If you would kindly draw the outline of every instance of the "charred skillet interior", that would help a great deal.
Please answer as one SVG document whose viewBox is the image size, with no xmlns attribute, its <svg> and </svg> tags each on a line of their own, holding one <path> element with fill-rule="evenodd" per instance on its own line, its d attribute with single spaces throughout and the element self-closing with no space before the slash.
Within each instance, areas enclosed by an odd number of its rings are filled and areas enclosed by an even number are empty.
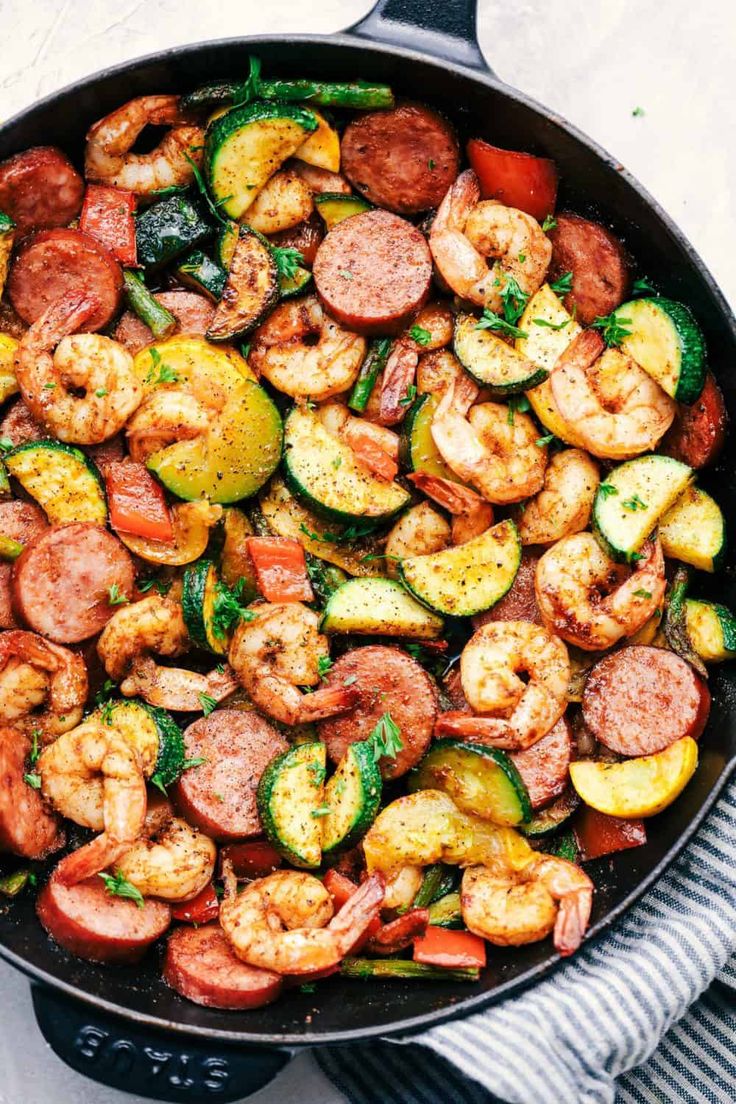
<svg viewBox="0 0 736 1104">
<path fill-rule="evenodd" d="M 438 16 L 435 33 L 424 36 L 427 48 L 445 49 L 449 60 L 437 60 L 403 49 L 340 35 L 327 40 L 311 36 L 238 40 L 182 48 L 90 78 L 41 103 L 4 127 L 0 135 L 0 158 L 50 140 L 76 158 L 89 125 L 126 100 L 150 92 L 181 92 L 220 76 L 243 76 L 249 53 L 258 53 L 266 72 L 333 80 L 361 78 L 391 83 L 398 96 L 421 99 L 454 119 L 462 141 L 477 134 L 500 146 L 545 155 L 556 160 L 562 184 L 557 205 L 597 219 L 612 228 L 663 294 L 690 304 L 704 331 L 711 366 L 724 392 L 733 423 L 736 418 L 736 328 L 722 297 L 688 243 L 617 163 L 563 123 L 482 71 L 464 67 L 478 64 L 477 52 Z M 546 943 L 496 952 L 476 985 L 371 983 L 370 989 L 335 977 L 321 983 L 317 995 L 293 991 L 286 1000 L 243 1015 L 199 1007 L 182 1000 L 164 984 L 154 955 L 133 971 L 105 970 L 72 958 L 52 945 L 36 922 L 30 897 L 0 915 L 0 954 L 38 980 L 105 1013 L 115 1012 L 140 1025 L 138 1040 L 144 1046 L 149 1028 L 207 1038 L 210 1055 L 216 1041 L 271 1046 L 353 1041 L 380 1034 L 414 1031 L 445 1019 L 470 1013 L 548 973 L 559 960 Z M 703 818 L 736 761 L 736 674 L 723 667 L 710 675 L 713 705 L 696 776 L 680 799 L 657 819 L 646 846 L 591 864 L 597 888 L 590 934 L 599 933 L 656 879 Z M 726 517 L 736 516 L 736 448 L 732 437 L 719 461 L 701 481 L 706 490 L 714 489 Z M 398 25 L 369 19 L 360 33 L 407 42 L 400 4 L 388 8 Z M 59 1047 L 64 1048 L 63 1013 L 46 1007 L 44 1026 Z M 716 597 L 732 607 L 736 600 L 732 569 L 718 575 Z M 133 1087 L 165 1097 L 159 1086 L 140 1083 Z M 67 1057 L 80 1068 L 86 1067 L 72 1046 Z M 90 1009 L 74 1022 L 77 1027 L 94 1017 Z M 431 4 L 423 9 L 424 22 L 437 14 Z M 275 1073 L 275 1065 L 262 1075 L 261 1081 Z"/>
</svg>

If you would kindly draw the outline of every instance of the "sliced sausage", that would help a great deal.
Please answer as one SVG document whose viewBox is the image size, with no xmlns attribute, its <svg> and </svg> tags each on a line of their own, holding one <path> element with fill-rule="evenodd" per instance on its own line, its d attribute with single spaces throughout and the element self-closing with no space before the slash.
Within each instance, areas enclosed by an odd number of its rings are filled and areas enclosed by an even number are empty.
<svg viewBox="0 0 736 1104">
<path fill-rule="evenodd" d="M 26 323 L 32 323 L 53 303 L 76 294 L 85 294 L 97 300 L 99 305 L 85 325 L 85 332 L 97 331 L 109 325 L 120 307 L 123 283 L 121 267 L 109 251 L 91 236 L 77 229 L 43 230 L 23 242 L 10 271 L 7 287 L 12 306 Z"/>
<path fill-rule="evenodd" d="M 48 433 L 33 417 L 29 409 L 22 399 L 17 399 L 9 408 L 0 422 L 0 436 L 8 440 L 15 446 L 48 437 Z"/>
<path fill-rule="evenodd" d="M 125 449 L 123 436 L 119 434 L 99 444 L 87 447 L 86 452 L 104 476 L 109 465 L 122 462 L 125 458 Z"/>
<path fill-rule="evenodd" d="M 30 738 L 12 727 L 1 727 L 0 732 L 0 849 L 30 859 L 40 859 L 57 850 L 65 843 L 59 817 L 47 810 L 38 790 L 25 783 L 24 776 L 28 770 L 27 758 L 31 748 Z"/>
<path fill-rule="evenodd" d="M 219 925 L 212 923 L 199 927 L 179 927 L 169 937 L 164 961 L 163 976 L 168 985 L 181 995 L 195 1003 L 209 1007 L 234 1010 L 256 1008 L 273 1001 L 281 994 L 282 977 L 273 972 L 248 965 L 237 957 Z"/>
<path fill-rule="evenodd" d="M 412 215 L 438 206 L 459 172 L 459 148 L 454 130 L 443 117 L 422 104 L 404 103 L 390 110 L 367 113 L 354 120 L 346 127 L 341 144 L 341 159 L 343 171 L 355 188 L 375 204 L 400 214 Z"/>
<path fill-rule="evenodd" d="M 713 463 L 721 452 L 725 439 L 728 419 L 724 398 L 713 374 L 708 372 L 700 397 L 691 405 L 678 404 L 673 423 L 656 450 L 697 469 Z"/>
<path fill-rule="evenodd" d="M 291 229 L 278 232 L 271 237 L 271 241 L 276 247 L 297 249 L 302 255 L 304 264 L 309 268 L 313 266 L 317 251 L 325 235 L 324 224 L 318 213 L 313 212 L 308 219 L 301 222 Z"/>
<path fill-rule="evenodd" d="M 572 733 L 569 721 L 564 715 L 548 733 L 530 747 L 522 751 L 512 753 L 510 757 L 517 768 L 527 789 L 532 806 L 535 809 L 546 805 L 561 796 L 569 782 L 569 767 L 572 755 Z"/>
<path fill-rule="evenodd" d="M 0 629 L 4 630 L 20 628 L 19 624 L 14 615 L 12 596 L 12 563 L 0 563 Z"/>
<path fill-rule="evenodd" d="M 20 341 L 20 339 L 27 330 L 27 326 L 17 314 L 10 303 L 6 298 L 0 301 L 0 333 L 6 334 Z"/>
<path fill-rule="evenodd" d="M 69 160 L 59 149 L 49 146 L 33 147 L 12 156 L 0 164 L 0 209 L 12 217 L 21 233 L 65 226 L 77 216 L 81 208 L 84 190 L 84 181 Z"/>
<path fill-rule="evenodd" d="M 18 500 L 0 502 L 0 534 L 24 544 L 28 544 L 48 528 L 48 523 L 42 510 L 34 504 Z"/>
<path fill-rule="evenodd" d="M 569 311 L 576 307 L 578 320 L 583 326 L 592 323 L 596 317 L 607 315 L 624 301 L 629 291 L 630 275 L 627 253 L 621 243 L 605 226 L 573 214 L 558 214 L 556 218 L 556 225 L 548 234 L 553 246 L 548 281 L 554 281 L 567 272 L 572 272 L 572 290 L 563 300 Z"/>
<path fill-rule="evenodd" d="M 134 901 L 108 893 L 102 880 L 96 876 L 70 886 L 64 885 L 59 876 L 67 860 L 63 859 L 39 894 L 36 905 L 39 921 L 55 942 L 74 955 L 92 962 L 108 964 L 125 964 L 138 962 L 148 949 L 169 927 L 171 918 L 170 907 L 163 902 L 147 898 L 142 909 Z"/>
<path fill-rule="evenodd" d="M 366 334 L 395 334 L 404 329 L 415 312 L 428 298 L 432 273 L 432 263 L 427 242 L 419 231 L 408 222 L 386 211 L 374 210 L 353 216 L 337 224 L 327 235 L 317 253 L 313 270 L 316 287 L 328 311 L 346 328 Z"/>
<path fill-rule="evenodd" d="M 687 663 L 673 652 L 649 646 L 629 646 L 604 658 L 590 672 L 583 695 L 582 707 L 585 724 L 604 746 L 624 756 L 633 757 L 648 755 L 661 751 L 683 736 L 699 737 L 705 727 L 710 707 L 710 695 L 704 682 Z"/>
<path fill-rule="evenodd" d="M 326 743 L 329 757 L 338 763 L 351 743 L 367 740 L 384 714 L 389 713 L 399 729 L 403 748 L 394 759 L 384 757 L 380 761 L 381 774 L 386 778 L 395 778 L 404 774 L 422 758 L 429 744 L 438 710 L 437 692 L 427 672 L 408 654 L 395 647 L 377 645 L 357 648 L 338 659 L 329 672 L 326 682 L 329 686 L 353 685 L 359 694 L 357 704 L 350 712 L 320 721 L 318 728 L 320 739 Z"/>
<path fill-rule="evenodd" d="M 506 595 L 490 609 L 473 617 L 472 622 L 474 630 L 492 621 L 527 620 L 541 625 L 542 621 L 537 604 L 535 590 L 536 567 L 544 549 L 534 546 L 528 546 L 523 549 L 519 568 L 513 583 Z"/>
<path fill-rule="evenodd" d="M 224 709 L 196 721 L 185 730 L 184 739 L 188 758 L 204 758 L 206 762 L 184 773 L 175 788 L 174 799 L 185 817 L 193 824 L 212 837 L 224 841 L 261 835 L 262 829 L 256 805 L 256 791 L 262 774 L 269 762 L 288 748 L 288 743 L 281 734 L 256 713 Z"/>
<path fill-rule="evenodd" d="M 109 603 L 110 589 L 116 584 L 120 597 L 130 600 L 134 590 L 134 570 L 132 558 L 121 542 L 104 528 L 88 523 L 76 522 L 66 525 L 53 527 L 40 535 L 25 549 L 13 566 L 13 593 L 15 613 L 32 629 L 57 643 L 77 643 L 101 631 L 117 609 Z"/>
<path fill-rule="evenodd" d="M 173 290 L 158 293 L 153 297 L 175 317 L 178 324 L 172 333 L 203 336 L 209 328 L 216 307 L 204 296 L 191 291 Z M 124 345 L 133 356 L 156 339 L 149 327 L 131 311 L 125 311 L 116 326 L 113 335 L 114 339 Z"/>
</svg>

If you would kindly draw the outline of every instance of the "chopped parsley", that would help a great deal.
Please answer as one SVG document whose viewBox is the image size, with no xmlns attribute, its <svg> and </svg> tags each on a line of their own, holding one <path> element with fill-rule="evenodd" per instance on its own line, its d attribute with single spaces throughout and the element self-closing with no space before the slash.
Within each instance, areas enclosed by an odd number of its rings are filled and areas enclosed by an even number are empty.
<svg viewBox="0 0 736 1104">
<path fill-rule="evenodd" d="M 630 498 L 622 501 L 622 507 L 630 511 L 634 512 L 647 509 L 647 505 L 637 494 L 633 494 Z"/>
<path fill-rule="evenodd" d="M 631 113 L 633 117 L 643 117 L 645 114 L 645 110 L 639 106 L 635 106 Z"/>
<path fill-rule="evenodd" d="M 311 777 L 311 784 L 315 787 L 320 787 L 324 781 L 326 774 L 326 769 L 321 763 L 314 761 L 307 764 L 307 769 Z"/>
<path fill-rule="evenodd" d="M 108 604 L 112 606 L 122 605 L 130 603 L 130 599 L 125 595 L 121 593 L 119 585 L 120 584 L 114 583 L 109 587 L 108 594 Z"/>
<path fill-rule="evenodd" d="M 113 722 L 113 713 L 116 703 L 114 700 L 107 700 L 100 707 L 100 719 L 101 723 L 107 726 L 111 726 Z"/>
<path fill-rule="evenodd" d="M 327 655 L 318 656 L 318 661 L 317 665 L 319 677 L 323 680 L 333 665 L 331 658 Z"/>
<path fill-rule="evenodd" d="M 229 195 L 215 202 L 211 198 L 201 171 L 197 163 L 188 153 L 184 152 L 183 156 L 190 166 L 192 170 L 197 187 L 208 208 L 216 220 L 225 226 L 229 224 L 229 219 L 223 215 L 219 208 L 233 197 Z M 196 147 L 189 147 L 193 150 Z"/>
<path fill-rule="evenodd" d="M 41 789 L 41 776 L 34 772 L 24 774 L 24 780 L 28 785 L 37 790 Z"/>
<path fill-rule="evenodd" d="M 339 270 L 338 275 L 345 279 L 350 280 L 354 279 L 353 273 L 348 270 Z"/>
<path fill-rule="evenodd" d="M 399 405 L 403 407 L 411 405 L 416 397 L 417 389 L 415 384 L 410 384 L 407 389 L 407 392 L 405 397 L 399 400 Z"/>
<path fill-rule="evenodd" d="M 294 279 L 300 267 L 303 266 L 304 260 L 303 254 L 297 249 L 290 247 L 272 247 L 272 252 L 276 265 L 279 278 L 284 281 L 290 281 Z"/>
<path fill-rule="evenodd" d="M 524 263 L 526 259 L 526 255 L 523 253 L 519 253 L 517 259 L 520 264 Z"/>
<path fill-rule="evenodd" d="M 316 984 L 312 982 L 313 983 L 302 983 L 299 987 L 300 992 L 306 994 L 312 994 L 316 992 Z"/>
<path fill-rule="evenodd" d="M 552 443 L 556 439 L 555 434 L 551 433 L 537 439 L 536 438 L 535 445 L 541 448 L 546 446 Z"/>
<path fill-rule="evenodd" d="M 101 398 L 107 396 L 109 392 L 106 388 L 100 388 L 95 391 L 95 397 Z"/>
<path fill-rule="evenodd" d="M 552 214 L 548 214 L 544 219 L 542 225 L 542 229 L 545 233 L 557 227 L 557 221 Z"/>
<path fill-rule="evenodd" d="M 549 284 L 550 288 L 557 296 L 561 297 L 569 293 L 572 289 L 572 283 L 573 275 L 570 270 L 554 281 Z"/>
<path fill-rule="evenodd" d="M 327 804 L 322 804 L 311 811 L 310 816 L 313 818 L 319 818 L 324 817 L 330 814 L 331 810 L 331 806 Z"/>
<path fill-rule="evenodd" d="M 331 465 L 336 471 L 341 466 L 342 462 L 342 456 L 337 456 L 331 461 Z"/>
<path fill-rule="evenodd" d="M 152 578 L 144 580 L 137 584 L 137 588 L 140 593 L 148 593 L 153 587 L 162 596 L 167 594 L 172 582 L 159 579 Z"/>
<path fill-rule="evenodd" d="M 34 728 L 31 733 L 32 741 L 31 749 L 28 758 L 31 766 L 35 766 L 36 763 L 41 753 L 39 738 L 41 734 L 41 730 L 37 728 Z"/>
<path fill-rule="evenodd" d="M 372 745 L 374 761 L 378 761 L 382 757 L 395 759 L 396 756 L 404 747 L 399 726 L 395 723 L 389 712 L 385 712 L 372 731 L 366 742 Z"/>
<path fill-rule="evenodd" d="M 651 599 L 653 594 L 649 591 L 644 589 L 639 589 L 633 592 L 633 596 L 638 598 L 647 599 Z"/>
<path fill-rule="evenodd" d="M 426 346 L 431 342 L 432 338 L 431 332 L 425 328 L 415 324 L 410 329 L 408 333 L 410 338 L 418 344 L 422 346 Z"/>
<path fill-rule="evenodd" d="M 632 285 L 632 293 L 635 295 L 641 295 L 656 294 L 655 288 L 651 285 L 646 277 L 642 277 L 635 280 Z"/>
<path fill-rule="evenodd" d="M 168 365 L 162 363 L 161 356 L 158 350 L 154 346 L 148 351 L 151 358 L 151 366 L 143 382 L 156 386 L 165 383 L 173 383 L 178 382 L 179 377 L 174 369 Z"/>
<path fill-rule="evenodd" d="M 346 687 L 353 685 L 357 680 L 357 675 L 352 675 L 347 677 L 343 681 L 343 685 Z"/>
<path fill-rule="evenodd" d="M 0 452 L 7 452 L 15 447 L 13 443 L 9 438 L 4 437 L 0 439 Z"/>
<path fill-rule="evenodd" d="M 185 759 L 181 769 L 182 773 L 187 770 L 194 768 L 207 763 L 208 761 L 206 757 L 194 757 L 190 759 Z M 199 695 L 203 697 L 207 695 Z"/>
<path fill-rule="evenodd" d="M 523 291 L 515 278 L 507 275 L 505 283 L 501 289 L 500 294 L 503 306 L 503 312 L 504 320 L 510 324 L 515 324 L 521 316 L 530 297 L 527 293 Z"/>
<path fill-rule="evenodd" d="M 256 615 L 253 611 L 248 610 L 242 603 L 242 593 L 246 583 L 245 579 L 240 578 L 234 588 L 230 588 L 223 582 L 219 580 L 215 585 L 211 621 L 211 629 L 214 636 L 221 640 L 225 639 L 241 620 L 249 621 L 254 619 Z"/>
<path fill-rule="evenodd" d="M 428 165 L 428 170 L 433 171 L 436 166 L 436 163 L 434 159 L 430 158 L 427 163 Z"/>
<path fill-rule="evenodd" d="M 605 498 L 619 493 L 617 488 L 610 484 L 604 482 L 599 485 L 599 491 L 603 496 Z"/>
<path fill-rule="evenodd" d="M 43 385 L 43 389 L 52 390 L 50 389 L 55 389 L 57 383 L 53 382 L 48 382 Z"/>
<path fill-rule="evenodd" d="M 132 900 L 140 908 L 144 908 L 145 903 L 142 894 L 132 883 L 127 880 L 125 876 L 120 870 L 116 870 L 113 875 L 103 872 L 98 875 L 103 881 L 108 894 Z"/>
<path fill-rule="evenodd" d="M 528 334 L 489 309 L 485 308 L 481 318 L 476 324 L 475 329 L 480 330 L 486 329 L 517 338 L 527 338 Z"/>
<path fill-rule="evenodd" d="M 515 425 L 515 414 L 529 411 L 530 405 L 528 398 L 524 394 L 517 396 L 511 396 L 508 401 L 507 425 Z"/>
<path fill-rule="evenodd" d="M 535 325 L 553 330 L 558 331 L 568 326 L 571 320 L 569 318 L 559 323 L 554 323 L 542 318 L 535 318 L 532 320 Z"/>
<path fill-rule="evenodd" d="M 620 345 L 624 338 L 633 332 L 625 327 L 631 324 L 631 318 L 619 318 L 615 311 L 607 316 L 597 317 L 592 324 L 592 327 L 600 330 L 605 344 L 609 347 L 615 347 Z"/>
<path fill-rule="evenodd" d="M 246 361 L 249 355 L 250 355 L 252 344 L 251 342 L 246 342 L 241 345 L 241 354 Z"/>
<path fill-rule="evenodd" d="M 204 716 L 206 717 L 210 715 L 217 705 L 217 700 L 204 692 L 198 693 L 198 697 Z"/>
</svg>

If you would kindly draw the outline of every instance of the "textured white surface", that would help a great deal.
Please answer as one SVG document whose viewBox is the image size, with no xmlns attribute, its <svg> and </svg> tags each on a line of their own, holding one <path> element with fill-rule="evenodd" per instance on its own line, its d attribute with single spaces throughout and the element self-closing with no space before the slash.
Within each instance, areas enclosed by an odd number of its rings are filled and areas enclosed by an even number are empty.
<svg viewBox="0 0 736 1104">
<path fill-rule="evenodd" d="M 480 40 L 486 57 L 498 75 L 562 114 L 614 153 L 639 178 L 682 227 L 710 267 L 732 304 L 736 302 L 736 269 L 731 222 L 736 174 L 736 144 L 733 137 L 733 53 L 736 7 L 721 0 L 702 0 L 698 6 L 679 0 L 480 0 Z M 6 118 L 38 98 L 100 67 L 177 44 L 232 35 L 295 32 L 330 33 L 351 24 L 370 8 L 366 0 L 320 0 L 309 5 L 293 0 L 224 0 L 204 5 L 188 0 L 33 0 L 0 0 L 0 27 L 12 30 L 12 52 L 5 52 L 0 77 L 0 118 Z M 125 1104 L 137 1098 L 100 1088 L 63 1066 L 45 1046 L 34 1023 L 26 980 L 0 963 L 0 1003 L 3 1025 L 0 1035 L 0 1104 Z M 267 1090 L 250 1099 L 256 1104 L 339 1104 L 345 1099 L 322 1077 L 309 1055 L 302 1055 Z M 642 116 L 632 116 L 634 107 L 644 108 Z"/>
</svg>

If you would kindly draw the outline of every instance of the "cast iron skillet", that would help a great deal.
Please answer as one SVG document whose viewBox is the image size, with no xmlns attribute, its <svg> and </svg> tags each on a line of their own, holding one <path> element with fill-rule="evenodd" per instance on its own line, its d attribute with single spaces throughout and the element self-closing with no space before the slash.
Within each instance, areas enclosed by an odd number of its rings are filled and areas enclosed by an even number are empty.
<svg viewBox="0 0 736 1104">
<path fill-rule="evenodd" d="M 562 184 L 559 206 L 604 219 L 625 241 L 642 269 L 665 294 L 689 303 L 703 327 L 712 364 L 736 422 L 736 324 L 710 274 L 687 241 L 658 206 L 618 162 L 558 117 L 498 81 L 486 66 L 475 39 L 475 0 L 380 0 L 370 14 L 346 34 L 328 37 L 288 35 L 224 40 L 179 48 L 119 66 L 76 83 L 19 115 L 0 130 L 0 157 L 36 144 L 55 142 L 78 159 L 88 125 L 132 96 L 154 92 L 183 91 L 216 76 L 243 76 L 251 51 L 262 57 L 265 73 L 338 79 L 359 77 L 389 82 L 400 95 L 423 99 L 448 112 L 465 137 L 475 134 L 502 146 L 546 154 L 558 163 Z M 178 997 L 162 983 L 155 953 L 140 969 L 106 970 L 75 959 L 53 946 L 37 922 L 30 899 L 22 899 L 0 916 L 0 955 L 32 977 L 39 1024 L 51 1045 L 70 1065 L 110 1085 L 166 1100 L 232 1100 L 259 1088 L 274 1076 L 294 1046 L 348 1043 L 380 1035 L 415 1032 L 454 1017 L 465 1016 L 515 992 L 553 970 L 559 961 L 547 942 L 509 951 L 492 950 L 489 967 L 478 985 L 372 983 L 327 979 L 312 996 L 296 989 L 274 1005 L 242 1015 L 201 1008 Z M 712 673 L 714 704 L 696 776 L 678 801 L 650 824 L 650 844 L 598 862 L 591 871 L 597 886 L 590 937 L 598 935 L 657 879 L 697 828 L 736 764 L 736 671 L 726 668 Z M 708 477 L 727 516 L 736 518 L 736 446 L 732 441 L 717 469 Z M 733 570 L 730 566 L 715 584 L 723 601 L 736 605 Z"/>
</svg>

